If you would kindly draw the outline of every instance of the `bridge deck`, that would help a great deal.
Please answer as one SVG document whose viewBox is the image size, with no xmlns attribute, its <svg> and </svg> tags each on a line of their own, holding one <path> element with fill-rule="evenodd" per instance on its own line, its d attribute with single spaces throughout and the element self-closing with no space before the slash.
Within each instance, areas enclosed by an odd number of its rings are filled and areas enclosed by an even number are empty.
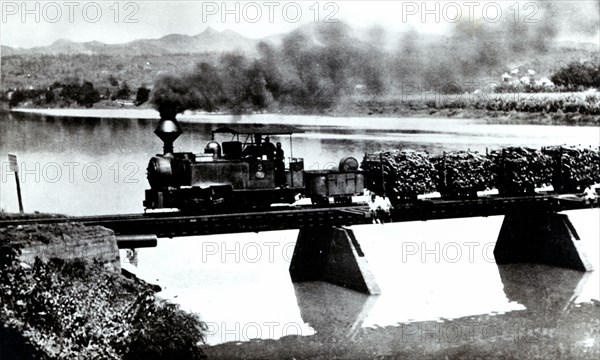
<svg viewBox="0 0 600 360">
<path fill-rule="evenodd" d="M 536 196 L 518 197 L 485 197 L 468 200 L 447 200 L 435 199 L 403 204 L 393 209 L 391 217 L 393 222 L 455 218 L 486 216 L 503 215 L 522 212 L 559 212 L 559 211 L 591 208 L 592 206 L 585 203 L 584 199 L 573 196 L 543 195 L 534 195 Z"/>
<path fill-rule="evenodd" d="M 80 222 L 86 225 L 100 225 L 114 230 L 117 235 L 144 234 L 154 234 L 160 237 L 173 237 L 233 233 L 296 229 L 307 227 L 346 226 L 371 223 L 368 208 L 364 206 L 357 206 L 322 208 L 305 208 L 229 214 L 195 215 L 170 214 L 152 215 L 139 214 L 19 220 L 8 220 L 0 221 L 0 227 L 13 226 L 34 223 Z M 492 197 L 454 201 L 435 199 L 403 204 L 392 210 L 391 221 L 395 222 L 500 215 L 522 212 L 557 212 L 567 210 L 590 208 L 585 202 L 574 198 L 569 199 L 555 195 L 538 195 L 525 197 Z"/>
</svg>

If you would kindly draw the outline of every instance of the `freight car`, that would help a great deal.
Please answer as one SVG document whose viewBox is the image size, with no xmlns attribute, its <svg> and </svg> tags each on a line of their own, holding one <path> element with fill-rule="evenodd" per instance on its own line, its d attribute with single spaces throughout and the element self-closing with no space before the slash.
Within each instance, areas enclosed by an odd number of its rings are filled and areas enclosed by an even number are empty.
<svg viewBox="0 0 600 360">
<path fill-rule="evenodd" d="M 304 195 L 311 198 L 313 204 L 324 205 L 329 204 L 329 198 L 332 197 L 335 203 L 348 205 L 352 203 L 352 195 L 362 192 L 365 187 L 365 183 L 364 174 L 358 170 L 359 164 L 357 160 L 351 157 L 341 159 L 338 169 L 315 171 L 306 171 L 304 176 L 305 180 L 305 190 Z"/>
<path fill-rule="evenodd" d="M 179 123 L 175 120 L 162 119 L 154 133 L 164 142 L 164 153 L 157 155 L 150 160 L 147 171 L 150 189 L 146 190 L 144 204 L 145 209 L 179 209 L 186 212 L 206 212 L 231 211 L 267 208 L 274 203 L 292 204 L 301 196 L 309 196 L 315 204 L 324 205 L 329 204 L 329 198 L 333 197 L 337 202 L 350 203 L 352 195 L 364 191 L 364 175 L 358 169 L 358 160 L 351 158 L 342 159 L 339 169 L 326 171 L 305 171 L 303 158 L 293 158 L 292 143 L 292 135 L 302 131 L 294 127 L 281 125 L 239 124 L 218 128 L 212 131 L 212 140 L 205 146 L 203 154 L 187 152 L 176 153 L 173 149 L 173 143 L 182 133 Z M 269 141 L 271 136 L 289 136 L 289 157 L 284 157 L 285 153 L 280 144 L 274 145 Z M 227 138 L 219 142 L 219 138 Z"/>
<path fill-rule="evenodd" d="M 566 146 L 543 147 L 541 150 L 523 147 L 510 147 L 492 151 L 485 154 L 468 151 L 445 153 L 430 158 L 428 153 L 407 150 L 387 151 L 365 154 L 362 164 L 367 180 L 366 188 L 375 193 L 388 196 L 394 205 L 417 200 L 418 195 L 435 192 L 439 192 L 442 198 L 449 200 L 458 200 L 478 197 L 478 192 L 495 188 L 500 196 L 531 196 L 536 194 L 536 188 L 552 186 L 555 194 L 581 194 L 586 189 L 600 183 L 600 149 Z"/>
</svg>

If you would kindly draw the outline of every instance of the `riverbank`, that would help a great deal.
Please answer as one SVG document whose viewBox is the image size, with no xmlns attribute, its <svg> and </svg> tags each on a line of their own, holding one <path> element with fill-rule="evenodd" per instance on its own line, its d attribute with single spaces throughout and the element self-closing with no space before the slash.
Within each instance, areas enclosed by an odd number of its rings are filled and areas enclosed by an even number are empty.
<svg viewBox="0 0 600 360">
<path fill-rule="evenodd" d="M 600 95 L 595 92 L 580 92 L 578 93 L 511 93 L 471 94 L 431 94 L 427 93 L 411 95 L 375 97 L 356 96 L 343 100 L 331 108 L 324 111 L 325 114 L 333 116 L 381 116 L 404 117 L 443 117 L 459 119 L 476 119 L 492 124 L 509 124 L 591 126 L 600 126 Z M 292 108 L 292 113 L 298 110 Z"/>
<path fill-rule="evenodd" d="M 344 117 L 401 118 L 415 118 L 432 119 L 447 118 L 451 120 L 474 120 L 480 123 L 494 125 L 538 125 L 571 126 L 584 126 L 595 127 L 600 126 L 600 116 L 584 116 L 573 114 L 552 114 L 509 112 L 500 112 L 468 109 L 458 110 L 397 110 L 393 108 L 388 110 L 365 108 L 359 111 L 341 110 L 329 110 L 319 115 L 334 119 Z M 150 108 L 143 109 L 137 108 L 101 109 L 39 109 L 20 108 L 11 110 L 14 112 L 29 113 L 52 116 L 71 117 L 117 118 L 152 119 L 159 119 L 158 112 Z M 213 115 L 231 116 L 231 114 L 221 113 L 209 113 L 188 111 L 178 116 L 179 120 L 202 118 L 208 115 Z M 270 114 L 274 116 L 280 115 L 293 116 L 299 114 L 289 109 Z M 311 115 L 310 111 L 301 115 Z"/>
<path fill-rule="evenodd" d="M 431 99 L 424 99 L 420 96 L 375 98 L 357 97 L 345 99 L 330 107 L 315 109 L 298 106 L 272 104 L 267 111 L 262 111 L 257 114 L 288 115 L 310 115 L 332 117 L 439 118 L 460 119 L 470 119 L 490 124 L 529 125 L 600 126 L 600 96 L 596 93 L 519 93 L 517 94 L 492 94 L 488 97 L 477 95 L 438 96 Z M 154 119 L 158 118 L 158 113 L 147 102 L 138 107 L 110 101 L 101 101 L 91 109 L 83 107 L 55 108 L 26 107 L 13 109 L 11 111 L 35 113 L 57 116 L 82 116 L 120 118 L 128 118 L 132 117 Z M 179 117 L 210 115 L 236 115 L 226 111 L 209 113 L 201 111 L 187 111 Z M 243 115 L 251 115 L 251 112 Z"/>
<path fill-rule="evenodd" d="M 87 227 L 74 223 L 63 224 L 14 226 L 0 229 L 0 336 L 0 360 L 17 360 L 30 358 L 43 359 L 198 359 L 205 358 L 199 345 L 204 341 L 205 325 L 195 316 L 179 310 L 178 306 L 159 299 L 156 295 L 156 287 L 121 272 L 117 245 L 112 231 L 101 227 Z"/>
</svg>

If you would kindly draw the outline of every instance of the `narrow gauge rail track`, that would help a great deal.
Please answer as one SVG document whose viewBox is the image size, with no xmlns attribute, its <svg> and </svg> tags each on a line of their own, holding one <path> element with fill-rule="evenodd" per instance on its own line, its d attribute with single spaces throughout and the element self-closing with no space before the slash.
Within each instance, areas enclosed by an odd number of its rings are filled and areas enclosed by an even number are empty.
<svg viewBox="0 0 600 360">
<path fill-rule="evenodd" d="M 7 220 L 0 220 L 0 228 L 8 227 L 11 226 L 43 224 L 54 224 L 72 222 L 87 223 L 123 220 L 131 220 L 143 218 L 145 214 L 122 214 L 118 215 L 87 216 L 80 216 L 76 217 L 70 216 L 64 216 L 46 217 L 19 219 L 18 218 Z"/>
<path fill-rule="evenodd" d="M 368 211 L 366 206 L 349 206 L 345 207 L 313 208 L 303 208 L 226 214 L 194 215 L 175 213 L 157 215 L 139 214 L 51 218 L 0 221 L 0 227 L 39 224 L 51 224 L 75 222 L 90 226 L 98 225 L 113 229 L 117 235 L 154 234 L 160 237 L 168 237 L 264 231 L 295 229 L 306 226 L 340 226 L 366 222 L 365 215 Z"/>
<path fill-rule="evenodd" d="M 176 211 L 168 212 L 152 212 L 129 214 L 99 215 L 83 216 L 71 216 L 63 215 L 32 217 L 0 220 L 0 228 L 12 226 L 39 224 L 53 224 L 71 222 L 76 222 L 85 224 L 108 223 L 115 221 L 132 221 L 138 219 L 156 219 L 195 218 L 203 216 L 242 215 L 248 215 L 256 213 L 271 213 L 285 211 L 304 210 L 308 209 L 312 210 L 358 208 L 365 208 L 365 205 L 356 204 L 351 206 L 345 205 L 331 204 L 330 206 L 304 205 L 291 205 L 277 206 L 266 209 L 247 209 L 242 211 L 232 212 L 226 212 L 222 211 L 207 213 L 188 213 Z"/>
<path fill-rule="evenodd" d="M 117 235 L 154 234 L 159 237 L 171 237 L 296 229 L 307 227 L 324 227 L 368 224 L 372 222 L 367 205 L 339 206 L 319 208 L 310 207 L 282 208 L 272 208 L 267 211 L 261 211 L 219 214 L 200 214 L 196 215 L 176 213 L 137 214 L 54 218 L 0 221 L 0 228 L 4 227 L 31 224 L 43 224 L 69 222 L 78 222 L 87 225 L 100 225 L 114 230 Z M 489 216 L 521 213 L 525 215 L 534 212 L 556 212 L 594 207 L 579 199 L 561 196 L 540 194 L 540 195 L 520 197 L 502 197 L 494 196 L 463 200 L 447 200 L 437 199 L 423 200 L 402 204 L 391 211 L 390 222 L 422 221 L 437 219 Z"/>
</svg>

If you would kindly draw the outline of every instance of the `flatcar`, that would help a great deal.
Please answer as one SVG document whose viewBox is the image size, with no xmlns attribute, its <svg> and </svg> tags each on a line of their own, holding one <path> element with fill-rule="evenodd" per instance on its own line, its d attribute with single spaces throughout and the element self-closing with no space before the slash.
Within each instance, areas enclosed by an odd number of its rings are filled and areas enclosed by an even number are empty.
<svg viewBox="0 0 600 360">
<path fill-rule="evenodd" d="M 164 153 L 154 156 L 149 162 L 147 173 L 150 189 L 146 190 L 144 204 L 145 209 L 178 209 L 185 212 L 228 211 L 255 209 L 264 209 L 275 203 L 292 204 L 301 196 L 309 196 L 314 204 L 327 205 L 330 197 L 341 203 L 350 203 L 352 195 L 364 191 L 364 175 L 358 168 L 358 161 L 353 158 L 342 159 L 339 169 L 323 171 L 304 171 L 304 159 L 293 157 L 292 134 L 302 132 L 299 128 L 283 125 L 237 124 L 219 128 L 212 131 L 212 139 L 205 145 L 203 153 L 197 154 L 190 152 L 173 152 L 173 142 L 183 133 L 177 120 L 162 119 L 154 133 L 164 142 Z M 284 157 L 285 153 L 279 142 L 276 146 L 270 142 L 270 137 L 289 137 L 289 157 Z M 227 138 L 219 142 L 217 138 Z"/>
</svg>

